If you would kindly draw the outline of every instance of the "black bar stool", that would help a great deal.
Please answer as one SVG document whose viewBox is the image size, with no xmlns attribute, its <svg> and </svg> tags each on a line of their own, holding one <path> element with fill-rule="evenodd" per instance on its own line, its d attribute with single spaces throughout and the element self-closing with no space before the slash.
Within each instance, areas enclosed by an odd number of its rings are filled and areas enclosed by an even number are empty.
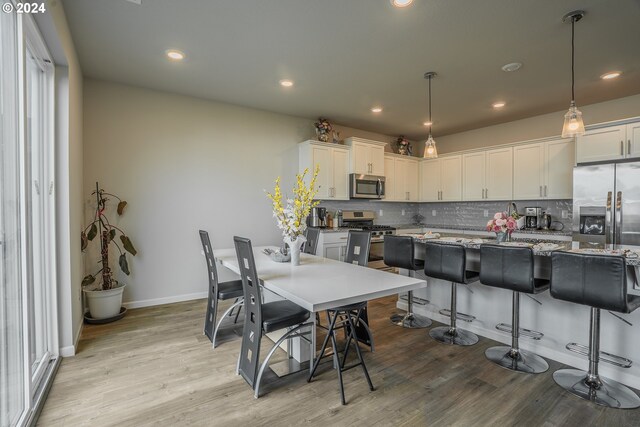
<svg viewBox="0 0 640 427">
<path fill-rule="evenodd" d="M 413 238 L 409 236 L 401 236 L 389 235 L 384 237 L 384 262 L 387 266 L 409 270 L 410 277 L 415 271 L 424 269 L 424 261 L 415 259 L 415 251 Z M 407 299 L 407 313 L 403 315 L 398 313 L 392 315 L 390 319 L 393 324 L 407 328 L 425 328 L 431 326 L 431 320 L 423 316 L 412 313 L 413 297 L 413 291 L 409 291 Z"/>
<path fill-rule="evenodd" d="M 450 313 L 450 326 L 437 327 L 430 330 L 429 336 L 440 342 L 453 345 L 472 345 L 478 343 L 478 338 L 475 334 L 457 328 L 456 320 L 459 319 L 469 322 L 473 321 L 476 317 L 456 312 L 457 298 L 457 284 L 468 284 L 479 280 L 479 273 L 465 270 L 466 260 L 466 251 L 462 245 L 434 242 L 427 242 L 425 254 L 425 274 L 430 277 L 451 281 L 451 310 L 441 310 L 441 314 Z"/>
<path fill-rule="evenodd" d="M 499 324 L 495 328 L 505 331 L 511 330 L 512 342 L 511 346 L 498 346 L 489 348 L 485 352 L 486 358 L 501 367 L 522 373 L 541 373 L 547 371 L 549 367 L 546 361 L 536 354 L 519 348 L 519 340 L 520 334 L 538 340 L 544 337 L 542 333 L 520 328 L 519 315 L 520 293 L 529 294 L 536 294 L 549 289 L 549 280 L 534 279 L 534 256 L 531 248 L 523 247 L 515 247 L 487 244 L 483 244 L 480 249 L 481 261 L 480 282 L 485 285 L 513 291 L 512 304 L 512 325 Z"/>
<path fill-rule="evenodd" d="M 209 287 L 206 316 L 204 326 L 204 333 L 212 343 L 214 349 L 216 346 L 216 338 L 222 322 L 227 315 L 233 315 L 233 310 L 237 307 L 238 311 L 234 320 L 235 324 L 243 302 L 242 280 L 236 280 L 219 283 L 217 270 L 208 233 L 201 229 L 199 233 L 206 261 L 208 277 Z M 228 300 L 233 299 L 237 300 L 224 313 L 216 325 L 218 300 Z"/>
<path fill-rule="evenodd" d="M 627 270 L 624 258 L 619 256 L 584 254 L 565 252 L 553 252 L 552 257 L 552 271 L 550 293 L 555 298 L 591 307 L 590 341 L 588 348 L 573 343 L 568 345 L 567 349 L 581 353 L 581 347 L 587 350 L 589 361 L 588 372 L 575 369 L 562 369 L 554 372 L 553 377 L 557 384 L 574 395 L 607 407 L 630 409 L 640 407 L 640 397 L 629 388 L 618 382 L 600 377 L 598 370 L 600 360 L 622 367 L 630 367 L 632 361 L 600 351 L 600 309 L 629 314 L 640 306 L 640 296 L 627 296 Z"/>
</svg>

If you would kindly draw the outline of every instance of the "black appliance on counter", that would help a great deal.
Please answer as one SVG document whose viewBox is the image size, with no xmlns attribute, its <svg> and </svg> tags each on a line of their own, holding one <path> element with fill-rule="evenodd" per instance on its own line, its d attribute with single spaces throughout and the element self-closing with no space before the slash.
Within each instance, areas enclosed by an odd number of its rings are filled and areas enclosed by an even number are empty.
<svg viewBox="0 0 640 427">
<path fill-rule="evenodd" d="M 525 207 L 525 229 L 538 229 L 542 228 L 542 215 L 543 215 L 541 207 Z"/>
</svg>

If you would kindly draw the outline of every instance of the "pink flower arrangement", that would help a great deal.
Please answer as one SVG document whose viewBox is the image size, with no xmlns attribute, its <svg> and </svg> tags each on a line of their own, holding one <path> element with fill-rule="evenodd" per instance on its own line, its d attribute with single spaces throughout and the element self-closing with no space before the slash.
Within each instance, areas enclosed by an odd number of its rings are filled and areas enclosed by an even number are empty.
<svg viewBox="0 0 640 427">
<path fill-rule="evenodd" d="M 486 227 L 487 231 L 492 231 L 496 233 L 505 232 L 510 235 L 517 227 L 516 220 L 505 212 L 499 212 L 494 215 L 493 219 L 488 222 Z"/>
</svg>

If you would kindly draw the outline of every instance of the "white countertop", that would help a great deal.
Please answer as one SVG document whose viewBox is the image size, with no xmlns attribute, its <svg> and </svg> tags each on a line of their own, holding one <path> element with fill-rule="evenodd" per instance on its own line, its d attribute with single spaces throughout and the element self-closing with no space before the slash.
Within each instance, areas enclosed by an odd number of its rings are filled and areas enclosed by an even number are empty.
<svg viewBox="0 0 640 427">
<path fill-rule="evenodd" d="M 426 287 L 427 282 L 418 278 L 413 278 L 307 254 L 301 254 L 301 266 L 293 266 L 289 263 L 276 263 L 261 251 L 267 247 L 253 247 L 258 276 L 267 289 L 293 302 L 310 311 L 316 312 L 334 307 L 401 293 Z M 214 250 L 214 256 L 218 262 L 235 273 L 240 274 L 235 249 Z"/>
</svg>

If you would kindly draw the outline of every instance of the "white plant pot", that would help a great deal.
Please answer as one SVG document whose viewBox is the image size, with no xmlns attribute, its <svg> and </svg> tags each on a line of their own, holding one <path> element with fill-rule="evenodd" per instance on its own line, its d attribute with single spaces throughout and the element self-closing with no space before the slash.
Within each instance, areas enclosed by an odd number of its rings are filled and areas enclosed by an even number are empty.
<svg viewBox="0 0 640 427">
<path fill-rule="evenodd" d="M 122 304 L 123 292 L 126 285 L 124 284 L 118 284 L 115 288 L 108 290 L 83 290 L 87 298 L 88 305 L 91 318 L 96 319 L 105 319 L 113 317 L 119 314 L 121 309 Z"/>
</svg>

